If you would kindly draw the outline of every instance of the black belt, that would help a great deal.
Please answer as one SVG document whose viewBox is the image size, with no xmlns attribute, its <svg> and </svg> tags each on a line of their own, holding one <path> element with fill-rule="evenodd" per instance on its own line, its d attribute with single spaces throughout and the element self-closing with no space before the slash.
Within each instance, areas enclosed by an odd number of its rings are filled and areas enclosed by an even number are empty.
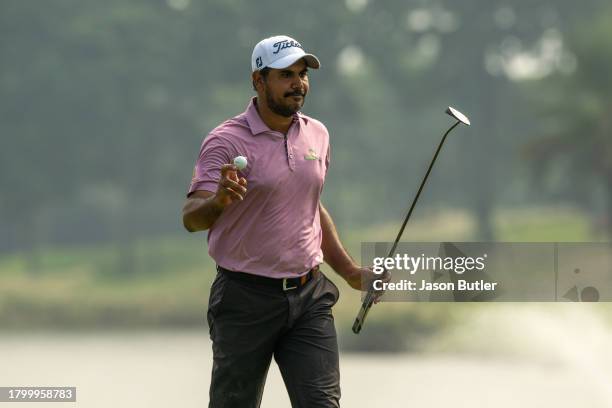
<svg viewBox="0 0 612 408">
<path fill-rule="evenodd" d="M 227 275 L 229 278 L 252 283 L 259 284 L 282 289 L 284 291 L 293 290 L 305 285 L 309 281 L 317 276 L 319 272 L 319 267 L 316 266 L 305 274 L 299 277 L 293 278 L 273 278 L 241 272 L 232 271 L 217 265 L 217 270 Z"/>
</svg>

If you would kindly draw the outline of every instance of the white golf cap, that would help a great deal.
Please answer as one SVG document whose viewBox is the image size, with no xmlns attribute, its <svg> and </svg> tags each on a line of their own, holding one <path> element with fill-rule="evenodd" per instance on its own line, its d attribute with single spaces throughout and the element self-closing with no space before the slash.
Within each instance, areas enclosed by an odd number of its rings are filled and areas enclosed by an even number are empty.
<svg viewBox="0 0 612 408">
<path fill-rule="evenodd" d="M 300 43 L 290 37 L 281 35 L 267 38 L 259 42 L 254 48 L 252 55 L 252 73 L 266 67 L 278 69 L 289 67 L 298 60 L 302 58 L 304 59 L 308 67 L 315 69 L 320 68 L 320 63 L 317 57 L 304 51 Z"/>
</svg>

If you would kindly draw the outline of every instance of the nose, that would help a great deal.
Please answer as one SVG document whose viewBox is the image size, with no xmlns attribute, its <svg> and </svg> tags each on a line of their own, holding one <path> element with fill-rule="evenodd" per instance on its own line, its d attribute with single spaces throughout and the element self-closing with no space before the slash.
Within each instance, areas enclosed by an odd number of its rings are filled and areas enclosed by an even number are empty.
<svg viewBox="0 0 612 408">
<path fill-rule="evenodd" d="M 306 84 L 303 78 L 298 77 L 292 82 L 291 87 L 293 91 L 299 91 L 303 94 L 306 88 Z"/>
<path fill-rule="evenodd" d="M 291 85 L 292 89 L 297 90 L 302 88 L 303 86 L 302 79 L 298 76 L 293 80 Z"/>
</svg>

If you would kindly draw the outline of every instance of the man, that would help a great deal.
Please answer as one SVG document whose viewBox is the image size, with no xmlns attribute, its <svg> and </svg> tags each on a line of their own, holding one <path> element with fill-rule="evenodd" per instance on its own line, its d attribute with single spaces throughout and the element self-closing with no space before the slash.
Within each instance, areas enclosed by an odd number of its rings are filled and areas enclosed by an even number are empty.
<svg viewBox="0 0 612 408">
<path fill-rule="evenodd" d="M 300 113 L 309 89 L 308 69 L 319 69 L 319 58 L 305 52 L 297 41 L 287 36 L 275 36 L 261 41 L 255 46 L 252 56 L 252 82 L 257 95 L 251 101 L 246 111 L 215 128 L 203 142 L 183 211 L 183 224 L 189 232 L 208 230 L 209 255 L 217 262 L 218 273 L 212 285 L 207 316 L 213 345 L 213 364 L 209 408 L 240 408 L 259 407 L 271 358 L 278 364 L 294 408 L 338 407 L 340 396 L 337 340 L 331 309 L 339 297 L 338 288 L 319 271 L 319 265 L 324 261 L 345 279 L 352 288 L 361 289 L 361 277 L 372 278 L 371 270 L 357 266 L 342 246 L 330 215 L 319 201 L 330 159 L 328 131 L 321 122 Z M 231 161 L 238 156 L 246 156 L 247 167 L 240 171 Z"/>
</svg>

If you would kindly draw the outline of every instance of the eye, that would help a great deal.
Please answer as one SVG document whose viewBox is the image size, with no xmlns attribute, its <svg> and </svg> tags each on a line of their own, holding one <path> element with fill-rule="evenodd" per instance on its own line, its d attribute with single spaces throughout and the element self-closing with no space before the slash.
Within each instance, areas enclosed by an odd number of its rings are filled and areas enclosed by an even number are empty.
<svg viewBox="0 0 612 408">
<path fill-rule="evenodd" d="M 300 73 L 300 78 L 307 78 L 308 74 L 306 71 Z"/>
</svg>

